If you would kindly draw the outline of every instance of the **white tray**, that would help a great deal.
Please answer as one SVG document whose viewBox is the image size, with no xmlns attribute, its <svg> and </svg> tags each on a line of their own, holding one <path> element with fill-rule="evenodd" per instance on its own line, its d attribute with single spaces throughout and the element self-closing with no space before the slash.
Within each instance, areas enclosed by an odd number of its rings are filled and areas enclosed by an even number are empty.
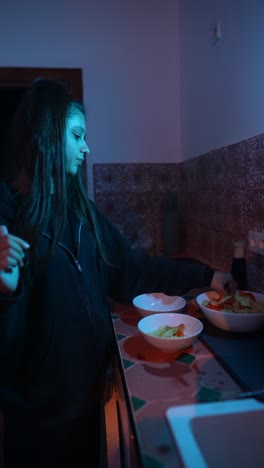
<svg viewBox="0 0 264 468">
<path fill-rule="evenodd" d="M 251 467 L 258 468 L 264 468 L 264 403 L 259 402 L 252 398 L 246 399 L 178 406 L 169 408 L 166 412 L 166 418 L 185 468 L 247 468 Z"/>
</svg>

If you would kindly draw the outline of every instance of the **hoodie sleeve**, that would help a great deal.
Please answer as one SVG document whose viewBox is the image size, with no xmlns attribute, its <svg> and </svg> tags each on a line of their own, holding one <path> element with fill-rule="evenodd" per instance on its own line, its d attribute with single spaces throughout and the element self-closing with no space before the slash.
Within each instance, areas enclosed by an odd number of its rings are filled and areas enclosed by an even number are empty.
<svg viewBox="0 0 264 468">
<path fill-rule="evenodd" d="M 10 363 L 9 358 L 12 359 L 20 353 L 16 351 L 21 349 L 21 345 L 23 338 L 23 334 L 26 309 L 26 299 L 25 284 L 23 276 L 23 270 L 21 270 L 18 285 L 16 290 L 12 295 L 0 294 L 0 362 L 1 372 L 3 375 L 4 367 L 7 372 Z M 9 232 L 13 231 L 12 227 L 14 226 L 17 212 L 17 203 L 10 192 L 5 182 L 1 181 L 0 184 L 0 224 L 8 227 Z"/>
<path fill-rule="evenodd" d="M 4 314 L 8 312 L 8 310 L 12 308 L 17 302 L 20 299 L 24 296 L 24 288 L 23 281 L 20 276 L 18 285 L 16 291 L 12 294 L 9 295 L 7 294 L 0 293 L 0 321 Z"/>
<path fill-rule="evenodd" d="M 179 260 L 171 260 L 161 256 L 150 256 L 137 249 L 132 249 L 129 242 L 102 214 L 102 230 L 104 234 L 106 248 L 110 265 L 108 269 L 109 271 L 109 296 L 116 300 L 123 302 L 130 302 L 136 295 L 149 292 L 162 292 L 169 295 L 181 295 L 194 288 L 209 286 L 213 277 L 214 271 L 205 265 L 193 264 Z"/>
<path fill-rule="evenodd" d="M 0 364 L 2 377 L 13 380 L 15 376 L 18 372 L 20 360 L 23 355 L 23 345 L 24 335 L 25 319 L 24 288 L 22 280 L 21 280 L 15 293 L 9 296 L 1 294 L 0 297 Z"/>
</svg>

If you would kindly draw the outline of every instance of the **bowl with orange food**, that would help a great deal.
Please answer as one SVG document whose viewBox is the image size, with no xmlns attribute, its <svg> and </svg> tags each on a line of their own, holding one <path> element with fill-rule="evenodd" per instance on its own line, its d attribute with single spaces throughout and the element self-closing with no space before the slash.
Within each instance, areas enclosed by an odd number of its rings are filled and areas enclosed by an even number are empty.
<svg viewBox="0 0 264 468">
<path fill-rule="evenodd" d="M 201 321 L 194 317 L 185 314 L 177 313 L 159 313 L 151 315 L 142 318 L 138 323 L 138 329 L 148 343 L 157 348 L 163 351 L 170 352 L 176 352 L 191 346 L 196 341 L 203 329 L 203 325 Z"/>
<path fill-rule="evenodd" d="M 242 291 L 238 290 L 234 295 L 220 295 L 214 291 L 210 291 L 199 295 L 196 299 L 196 301 L 204 315 L 215 327 L 229 332 L 242 333 L 254 331 L 264 327 L 264 294 L 248 291 Z"/>
</svg>

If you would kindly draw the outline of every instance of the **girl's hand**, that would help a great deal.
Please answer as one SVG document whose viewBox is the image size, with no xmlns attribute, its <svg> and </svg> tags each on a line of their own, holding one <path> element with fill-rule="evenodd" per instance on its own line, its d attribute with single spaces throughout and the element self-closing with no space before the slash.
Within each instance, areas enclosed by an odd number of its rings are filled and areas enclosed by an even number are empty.
<svg viewBox="0 0 264 468">
<path fill-rule="evenodd" d="M 19 268 L 24 266 L 23 259 L 25 255 L 24 251 L 30 247 L 29 244 L 22 239 L 16 236 L 9 234 L 6 226 L 0 226 L 0 292 L 6 294 L 12 293 L 16 290 L 19 278 Z"/>
<path fill-rule="evenodd" d="M 233 277 L 231 273 L 227 272 L 223 272 L 216 270 L 213 277 L 210 287 L 221 295 L 230 294 L 230 295 L 234 295 L 237 289 L 237 284 Z"/>
</svg>

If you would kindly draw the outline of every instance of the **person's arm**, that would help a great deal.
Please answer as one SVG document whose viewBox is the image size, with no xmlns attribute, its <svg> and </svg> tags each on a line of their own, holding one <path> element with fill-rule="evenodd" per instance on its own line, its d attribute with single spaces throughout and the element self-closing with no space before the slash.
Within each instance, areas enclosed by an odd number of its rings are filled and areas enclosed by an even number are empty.
<svg viewBox="0 0 264 468">
<path fill-rule="evenodd" d="M 193 288 L 198 288 L 206 286 L 214 288 L 219 292 L 223 291 L 226 283 L 231 279 L 231 275 L 226 273 L 216 272 L 205 265 L 193 264 L 187 262 L 167 259 L 160 256 L 149 256 L 136 249 L 132 249 L 127 239 L 102 215 L 102 231 L 104 235 L 109 261 L 113 266 L 109 268 L 109 295 L 114 299 L 125 302 L 130 302 L 136 295 L 149 292 L 163 292 L 169 295 L 181 295 Z"/>
</svg>

